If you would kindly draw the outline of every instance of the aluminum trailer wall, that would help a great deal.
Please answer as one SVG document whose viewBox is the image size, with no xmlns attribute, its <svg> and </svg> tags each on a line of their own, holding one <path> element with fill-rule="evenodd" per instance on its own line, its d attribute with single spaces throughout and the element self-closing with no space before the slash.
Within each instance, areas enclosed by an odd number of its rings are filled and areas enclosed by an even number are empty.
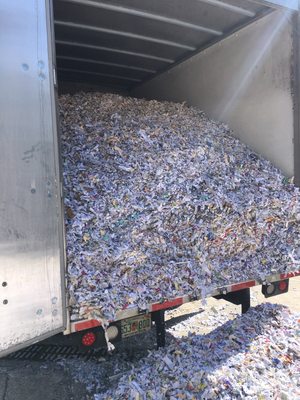
<svg viewBox="0 0 300 400">
<path fill-rule="evenodd" d="M 0 70 L 1 87 L 0 94 L 1 109 L 0 114 L 0 261 L 0 356 L 63 330 L 66 324 L 66 311 L 64 295 L 64 250 L 62 233 L 63 221 L 58 156 L 54 92 L 54 81 L 52 66 L 52 50 L 49 1 L 43 0 L 28 0 L 15 3 L 8 0 L 0 0 L 1 23 L 0 28 L 0 48 L 2 56 Z"/>
<path fill-rule="evenodd" d="M 292 16 L 287 10 L 278 10 L 258 20 L 173 68 L 136 88 L 130 92 L 134 96 L 162 100 L 168 100 L 180 102 L 184 101 L 205 111 L 210 117 L 227 122 L 241 140 L 275 164 L 288 176 L 294 175 L 294 149 L 293 145 L 294 125 L 292 86 L 292 55 L 293 51 L 292 40 Z"/>
</svg>

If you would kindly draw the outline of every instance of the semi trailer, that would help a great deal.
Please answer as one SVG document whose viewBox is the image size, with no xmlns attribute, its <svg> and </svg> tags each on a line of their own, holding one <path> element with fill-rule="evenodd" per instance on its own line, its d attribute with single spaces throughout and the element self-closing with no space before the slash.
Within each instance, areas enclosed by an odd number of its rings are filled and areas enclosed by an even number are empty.
<svg viewBox="0 0 300 400">
<path fill-rule="evenodd" d="M 175 298 L 161 299 L 142 308 L 134 306 L 118 310 L 113 321 L 105 321 L 95 312 L 85 318 L 71 319 L 66 280 L 67 264 L 65 251 L 64 184 L 62 177 L 60 131 L 58 120 L 58 94 L 94 91 L 107 91 L 140 98 L 185 102 L 202 110 L 210 117 L 228 123 L 241 141 L 270 161 L 296 184 L 300 184 L 299 63 L 300 24 L 297 1 L 229 0 L 168 0 L 164 1 L 136 0 L 32 0 L 11 2 L 0 0 L 0 44 L 3 56 L 0 69 L 1 84 L 0 175 L 0 286 L 1 300 L 0 355 L 4 356 L 31 344 L 62 333 L 66 341 L 91 348 L 149 330 L 153 321 L 156 325 L 158 346 L 164 345 L 164 311 L 198 299 L 188 293 Z M 254 274 L 249 281 L 236 281 L 205 291 L 205 297 L 214 296 L 242 305 L 242 313 L 250 307 L 250 288 L 261 284 L 265 297 L 287 292 L 289 279 L 300 275 L 298 262 L 292 258 L 289 270 L 276 272 L 262 279 Z"/>
</svg>

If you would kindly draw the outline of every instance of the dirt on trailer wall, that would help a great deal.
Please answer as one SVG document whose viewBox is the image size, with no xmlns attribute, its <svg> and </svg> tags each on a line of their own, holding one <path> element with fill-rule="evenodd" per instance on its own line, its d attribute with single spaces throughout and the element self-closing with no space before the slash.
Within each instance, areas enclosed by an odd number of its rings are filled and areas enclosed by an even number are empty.
<svg viewBox="0 0 300 400">
<path fill-rule="evenodd" d="M 208 289 L 252 279 L 263 279 L 269 275 L 299 268 L 293 261 L 299 256 L 300 233 L 299 191 L 283 177 L 280 171 L 236 139 L 225 125 L 209 119 L 199 110 L 176 103 L 148 101 L 102 93 L 79 93 L 60 96 L 60 107 L 65 194 L 68 270 L 68 282 L 73 319 L 91 315 L 91 309 L 97 310 L 97 315 L 113 320 L 116 311 L 135 305 L 145 309 L 147 304 L 187 294 L 204 296 Z"/>
</svg>

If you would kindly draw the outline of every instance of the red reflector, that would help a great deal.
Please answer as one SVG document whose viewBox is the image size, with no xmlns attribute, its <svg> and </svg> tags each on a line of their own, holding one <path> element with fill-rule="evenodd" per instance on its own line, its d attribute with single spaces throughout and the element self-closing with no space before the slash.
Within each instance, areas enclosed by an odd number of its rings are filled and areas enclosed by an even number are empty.
<svg viewBox="0 0 300 400">
<path fill-rule="evenodd" d="M 84 334 L 82 338 L 82 344 L 85 346 L 91 346 L 95 343 L 96 339 L 96 334 L 92 332 L 87 332 L 89 333 Z"/>
<path fill-rule="evenodd" d="M 285 281 L 280 281 L 279 286 L 279 290 L 281 291 L 285 291 L 287 288 L 287 282 Z"/>
</svg>

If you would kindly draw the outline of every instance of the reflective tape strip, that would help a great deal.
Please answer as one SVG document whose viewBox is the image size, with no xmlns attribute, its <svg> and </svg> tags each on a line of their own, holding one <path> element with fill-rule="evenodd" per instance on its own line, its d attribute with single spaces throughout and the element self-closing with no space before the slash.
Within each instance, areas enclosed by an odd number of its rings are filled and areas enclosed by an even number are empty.
<svg viewBox="0 0 300 400">
<path fill-rule="evenodd" d="M 255 284 L 257 284 L 255 280 L 251 281 L 245 282 L 238 284 L 232 285 L 230 289 L 231 293 L 232 292 L 255 286 L 257 285 Z"/>
<path fill-rule="evenodd" d="M 101 323 L 97 320 L 85 320 L 87 321 L 79 322 L 74 324 L 75 332 L 81 331 L 83 330 L 90 329 L 96 327 L 101 326 Z"/>
<path fill-rule="evenodd" d="M 197 300 L 194 298 L 190 298 L 187 294 L 186 296 L 163 302 L 159 303 L 155 303 L 149 306 L 149 312 L 153 312 L 170 308 L 182 305 L 182 304 Z M 102 325 L 98 320 L 83 320 L 85 321 L 71 323 L 71 332 L 78 332 L 84 330 L 93 328 Z M 232 285 L 226 288 L 228 293 L 233 292 L 247 288 L 253 287 L 262 284 L 254 280 L 245 282 Z M 282 280 L 298 276 L 300 276 L 300 271 L 297 271 L 289 273 L 271 276 L 275 279 L 268 277 L 267 282 Z M 140 314 L 136 308 L 136 312 L 130 311 L 134 313 L 130 316 L 125 314 L 126 310 L 124 311 L 124 315 L 120 314 L 117 320 L 133 317 Z M 216 289 L 213 293 L 207 294 L 206 298 L 214 295 L 219 294 Z"/>
<path fill-rule="evenodd" d="M 295 271 L 297 272 L 292 272 L 285 274 L 280 274 L 280 279 L 282 280 L 298 276 L 300 276 L 300 271 Z"/>
<path fill-rule="evenodd" d="M 162 303 L 158 303 L 152 304 L 151 309 L 152 312 L 167 309 L 173 307 L 182 305 L 183 303 L 183 298 L 181 297 L 182 298 L 178 298 L 171 300 L 166 301 Z"/>
</svg>

